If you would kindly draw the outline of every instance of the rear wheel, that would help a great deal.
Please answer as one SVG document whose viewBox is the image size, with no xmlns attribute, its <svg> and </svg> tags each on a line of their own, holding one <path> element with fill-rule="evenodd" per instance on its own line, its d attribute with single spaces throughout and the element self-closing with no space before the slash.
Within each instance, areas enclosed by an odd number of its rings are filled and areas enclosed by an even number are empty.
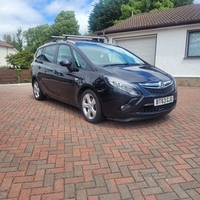
<svg viewBox="0 0 200 200">
<path fill-rule="evenodd" d="M 42 92 L 39 86 L 39 84 L 37 80 L 34 80 L 33 83 L 33 93 L 36 100 L 42 100 L 46 99 L 46 97 Z"/>
<path fill-rule="evenodd" d="M 91 123 L 97 123 L 103 121 L 104 117 L 104 115 L 103 115 L 100 102 L 97 96 L 92 90 L 88 89 L 89 90 L 84 91 L 81 97 L 81 110 L 84 117 L 86 121 L 90 122 Z"/>
</svg>

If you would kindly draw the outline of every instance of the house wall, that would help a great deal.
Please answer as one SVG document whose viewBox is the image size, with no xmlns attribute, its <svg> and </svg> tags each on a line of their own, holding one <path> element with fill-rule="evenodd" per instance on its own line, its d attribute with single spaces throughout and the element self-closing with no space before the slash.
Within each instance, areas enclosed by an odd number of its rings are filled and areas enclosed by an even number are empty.
<svg viewBox="0 0 200 200">
<path fill-rule="evenodd" d="M 157 36 L 157 45 L 156 62 L 156 66 L 157 66 L 168 72 L 176 77 L 200 77 L 200 57 L 198 58 L 186 58 L 185 55 L 187 44 L 187 31 L 190 30 L 194 30 L 199 28 L 200 26 L 195 25 L 192 26 L 188 26 L 159 30 Z"/>
<path fill-rule="evenodd" d="M 109 38 L 109 42 L 115 43 L 116 40 L 120 38 L 135 37 L 140 37 L 157 34 L 156 48 L 155 59 L 155 65 L 159 68 L 171 74 L 175 77 L 200 77 L 200 58 L 185 58 L 185 54 L 187 42 L 187 31 L 192 30 L 199 29 L 200 24 L 196 25 L 189 25 L 173 27 L 154 29 L 122 33 L 110 34 L 105 34 Z"/>
<path fill-rule="evenodd" d="M 9 65 L 7 63 L 5 57 L 10 54 L 13 54 L 18 53 L 16 52 L 18 51 L 13 48 L 8 47 L 0 46 L 0 67 L 4 67 Z"/>
</svg>

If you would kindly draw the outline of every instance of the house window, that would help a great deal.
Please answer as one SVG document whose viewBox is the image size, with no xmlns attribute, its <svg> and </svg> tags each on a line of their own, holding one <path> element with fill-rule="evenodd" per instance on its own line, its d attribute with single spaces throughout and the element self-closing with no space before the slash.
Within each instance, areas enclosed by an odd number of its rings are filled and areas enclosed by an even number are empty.
<svg viewBox="0 0 200 200">
<path fill-rule="evenodd" d="M 200 57 L 200 30 L 197 30 L 193 31 L 189 31 L 188 33 L 188 37 L 187 52 L 187 56 L 188 58 L 193 57 Z"/>
</svg>

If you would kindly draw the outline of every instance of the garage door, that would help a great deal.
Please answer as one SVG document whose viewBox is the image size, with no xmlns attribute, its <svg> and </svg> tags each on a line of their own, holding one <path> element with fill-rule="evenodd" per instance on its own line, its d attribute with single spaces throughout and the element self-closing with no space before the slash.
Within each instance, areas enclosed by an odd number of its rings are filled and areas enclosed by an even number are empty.
<svg viewBox="0 0 200 200">
<path fill-rule="evenodd" d="M 139 37 L 132 37 L 120 39 L 115 39 L 115 43 L 131 51 L 149 63 L 153 65 L 155 64 L 155 60 L 156 44 L 156 35 L 151 36 Z"/>
</svg>

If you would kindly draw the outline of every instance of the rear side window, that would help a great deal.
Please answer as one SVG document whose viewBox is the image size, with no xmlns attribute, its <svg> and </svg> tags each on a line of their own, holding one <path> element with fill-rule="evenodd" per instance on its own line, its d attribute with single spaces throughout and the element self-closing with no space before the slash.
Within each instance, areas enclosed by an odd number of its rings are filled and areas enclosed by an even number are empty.
<svg viewBox="0 0 200 200">
<path fill-rule="evenodd" d="M 51 62 L 53 63 L 54 62 L 55 54 L 56 56 L 57 45 L 50 45 L 52 46 L 48 46 L 45 48 L 44 55 L 44 61 Z"/>
<path fill-rule="evenodd" d="M 40 48 L 36 53 L 35 58 L 38 60 L 43 60 L 43 56 L 42 51 L 43 53 L 43 48 Z"/>
</svg>

